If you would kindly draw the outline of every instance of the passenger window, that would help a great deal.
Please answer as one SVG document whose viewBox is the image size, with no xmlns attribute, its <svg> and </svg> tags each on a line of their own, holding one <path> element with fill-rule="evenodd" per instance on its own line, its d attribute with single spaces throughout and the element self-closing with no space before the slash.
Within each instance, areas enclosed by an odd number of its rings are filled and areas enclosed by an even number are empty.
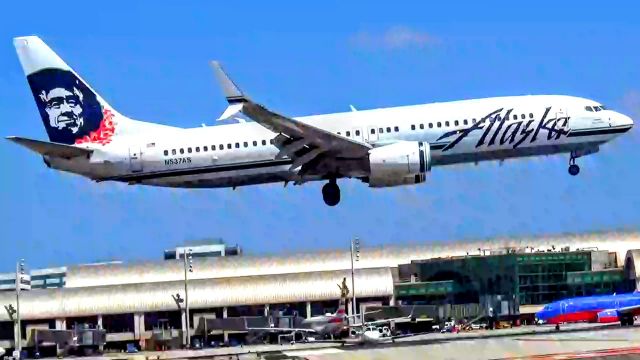
<svg viewBox="0 0 640 360">
<path fill-rule="evenodd" d="M 395 132 L 398 132 L 399 131 L 399 127 L 397 126 L 395 126 L 394 129 Z"/>
<path fill-rule="evenodd" d="M 455 120 L 454 124 L 455 126 L 459 126 L 459 121 L 457 120 Z"/>
<path fill-rule="evenodd" d="M 208 150 L 208 146 L 203 146 L 203 152 L 207 152 Z"/>
<path fill-rule="evenodd" d="M 360 131 L 358 130 L 356 130 L 355 133 L 356 136 L 360 136 Z"/>
<path fill-rule="evenodd" d="M 445 124 L 446 127 L 449 127 L 450 125 L 449 121 L 446 121 Z"/>
<path fill-rule="evenodd" d="M 390 133 L 391 132 L 391 128 L 389 127 L 386 128 L 387 133 Z"/>
<path fill-rule="evenodd" d="M 245 148 L 248 147 L 248 142 L 244 142 L 243 144 Z"/>
<path fill-rule="evenodd" d="M 529 113 L 529 118 L 532 118 L 530 119 L 534 118 L 534 117 L 533 113 Z"/>
<path fill-rule="evenodd" d="M 167 156 L 168 156 L 169 152 L 168 150 L 164 150 L 164 155 Z"/>
<path fill-rule="evenodd" d="M 433 123 L 429 123 L 428 126 L 429 124 L 429 128 L 433 128 Z"/>
<path fill-rule="evenodd" d="M 180 154 L 184 154 L 184 149 L 182 148 L 180 148 L 179 152 L 180 150 Z"/>
<path fill-rule="evenodd" d="M 337 132 L 338 135 L 341 135 L 341 132 Z"/>
<path fill-rule="evenodd" d="M 239 143 L 235 143 L 235 148 L 240 148 L 240 144 Z"/>
<path fill-rule="evenodd" d="M 266 140 L 262 140 L 262 145 L 265 146 L 266 144 Z"/>
<path fill-rule="evenodd" d="M 424 129 L 424 124 L 420 124 L 420 129 Z"/>
<path fill-rule="evenodd" d="M 381 135 L 384 131 L 384 129 L 383 128 L 379 128 L 379 132 Z"/>
<path fill-rule="evenodd" d="M 176 155 L 176 149 L 172 149 L 172 155 Z"/>
<path fill-rule="evenodd" d="M 192 153 L 192 148 L 190 147 L 186 150 L 188 150 L 188 153 Z"/>
<path fill-rule="evenodd" d="M 219 145 L 219 150 L 224 150 L 224 145 L 222 144 Z"/>
<path fill-rule="evenodd" d="M 272 146 L 275 142 L 275 140 L 274 139 L 270 139 L 270 144 L 272 144 Z"/>
<path fill-rule="evenodd" d="M 464 125 L 468 125 L 468 121 L 466 118 L 464 121 Z"/>
<path fill-rule="evenodd" d="M 414 124 L 411 125 L 411 130 L 415 130 L 416 128 Z"/>
<path fill-rule="evenodd" d="M 521 119 L 525 119 L 525 114 L 521 114 Z"/>
<path fill-rule="evenodd" d="M 517 115 L 513 115 L 513 120 L 517 120 L 518 118 L 518 116 Z"/>
<path fill-rule="evenodd" d="M 370 130 L 371 134 L 375 134 L 375 129 L 373 128 Z"/>
<path fill-rule="evenodd" d="M 438 128 L 442 127 L 442 126 L 441 122 L 437 122 L 437 126 Z"/>
<path fill-rule="evenodd" d="M 258 146 L 258 142 L 257 141 L 253 141 L 253 145 L 254 147 Z"/>
<path fill-rule="evenodd" d="M 196 152 L 200 152 L 200 147 L 196 147 L 195 150 Z"/>
<path fill-rule="evenodd" d="M 351 135 L 350 131 L 346 131 L 346 136 L 348 137 L 352 136 Z"/>
<path fill-rule="evenodd" d="M 477 121 L 476 118 L 473 118 L 472 121 L 473 124 L 476 124 Z M 516 116 L 517 118 L 517 115 Z"/>
<path fill-rule="evenodd" d="M 231 149 L 232 148 L 232 144 L 230 143 L 227 144 L 227 149 Z"/>
</svg>

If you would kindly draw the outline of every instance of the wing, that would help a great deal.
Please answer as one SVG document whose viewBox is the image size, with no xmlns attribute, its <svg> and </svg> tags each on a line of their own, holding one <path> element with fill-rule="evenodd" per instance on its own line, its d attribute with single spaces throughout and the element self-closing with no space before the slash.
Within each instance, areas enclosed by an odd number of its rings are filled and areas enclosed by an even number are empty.
<svg viewBox="0 0 640 360">
<path fill-rule="evenodd" d="M 292 170 L 296 170 L 302 175 L 309 173 L 321 174 L 331 170 L 322 170 L 320 164 L 323 160 L 360 159 L 366 157 L 372 146 L 366 143 L 347 138 L 330 132 L 295 119 L 290 118 L 268 109 L 264 106 L 254 102 L 242 92 L 239 88 L 227 75 L 218 62 L 212 61 L 211 65 L 227 99 L 229 106 L 220 118 L 228 118 L 236 114 L 241 113 L 270 130 L 278 134 L 274 139 L 274 145 L 278 147 L 280 151 L 276 158 L 290 157 L 293 161 Z"/>
<path fill-rule="evenodd" d="M 635 306 L 630 306 L 617 309 L 618 313 L 623 314 L 640 315 L 640 305 L 633 305 Z"/>
<path fill-rule="evenodd" d="M 316 331 L 312 329 L 304 328 L 277 328 L 273 327 L 259 328 L 255 328 L 251 327 L 253 328 L 247 328 L 247 330 L 254 331 L 261 331 L 277 333 L 286 332 L 290 333 L 291 332 L 301 332 L 312 333 L 316 333 Z"/>
<path fill-rule="evenodd" d="M 75 157 L 87 156 L 93 152 L 92 150 L 64 144 L 48 142 L 20 137 L 10 136 L 7 139 L 42 155 L 69 159 Z"/>
</svg>

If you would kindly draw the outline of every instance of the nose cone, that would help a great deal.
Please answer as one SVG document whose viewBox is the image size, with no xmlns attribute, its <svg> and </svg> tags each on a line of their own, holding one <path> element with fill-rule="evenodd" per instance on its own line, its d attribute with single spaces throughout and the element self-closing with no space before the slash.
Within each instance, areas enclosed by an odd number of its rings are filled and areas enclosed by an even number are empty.
<svg viewBox="0 0 640 360">
<path fill-rule="evenodd" d="M 615 119 L 615 125 L 621 127 L 627 128 L 627 130 L 631 129 L 633 127 L 634 123 L 632 119 L 630 117 L 620 113 L 615 114 L 617 115 Z"/>
</svg>

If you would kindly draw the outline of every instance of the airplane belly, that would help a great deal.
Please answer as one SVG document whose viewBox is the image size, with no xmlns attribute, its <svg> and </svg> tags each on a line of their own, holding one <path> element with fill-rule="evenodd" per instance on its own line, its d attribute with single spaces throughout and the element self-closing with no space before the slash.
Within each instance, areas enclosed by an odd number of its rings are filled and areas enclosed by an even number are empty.
<svg viewBox="0 0 640 360">
<path fill-rule="evenodd" d="M 206 171 L 195 174 L 180 174 L 182 175 L 154 178 L 141 181 L 141 184 L 157 186 L 172 187 L 199 188 L 216 188 L 244 186 L 289 181 L 293 180 L 294 174 L 288 170 L 288 165 L 258 169 L 235 170 L 229 171 Z"/>
</svg>

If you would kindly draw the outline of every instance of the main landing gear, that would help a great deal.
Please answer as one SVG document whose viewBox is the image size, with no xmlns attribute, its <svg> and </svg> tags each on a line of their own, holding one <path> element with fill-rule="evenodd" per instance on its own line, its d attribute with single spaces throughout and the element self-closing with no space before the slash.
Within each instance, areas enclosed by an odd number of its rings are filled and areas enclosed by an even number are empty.
<svg viewBox="0 0 640 360">
<path fill-rule="evenodd" d="M 572 154 L 570 158 L 570 164 L 568 170 L 569 174 L 573 176 L 574 176 L 578 175 L 580 171 L 580 167 L 576 164 L 576 158 L 572 152 Z"/>
<path fill-rule="evenodd" d="M 340 189 L 337 184 L 336 179 L 331 179 L 328 183 L 323 186 L 322 191 L 323 199 L 326 205 L 333 206 L 337 205 L 340 201 Z"/>
</svg>

